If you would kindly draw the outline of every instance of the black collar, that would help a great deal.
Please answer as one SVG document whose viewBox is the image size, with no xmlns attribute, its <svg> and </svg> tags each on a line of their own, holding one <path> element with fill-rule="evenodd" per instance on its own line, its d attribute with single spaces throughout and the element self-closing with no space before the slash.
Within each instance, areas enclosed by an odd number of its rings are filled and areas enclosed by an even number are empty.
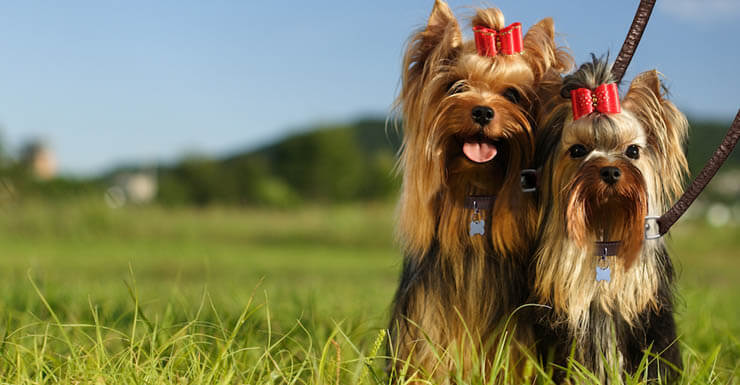
<svg viewBox="0 0 740 385">
<path fill-rule="evenodd" d="M 477 210 L 487 210 L 492 208 L 495 201 L 496 197 L 495 195 L 473 195 L 466 197 L 464 207 L 467 208 Z"/>
<path fill-rule="evenodd" d="M 607 242 L 601 241 L 596 241 L 595 244 L 595 255 L 600 257 L 615 256 L 619 253 L 619 249 L 622 241 L 611 241 Z"/>
</svg>

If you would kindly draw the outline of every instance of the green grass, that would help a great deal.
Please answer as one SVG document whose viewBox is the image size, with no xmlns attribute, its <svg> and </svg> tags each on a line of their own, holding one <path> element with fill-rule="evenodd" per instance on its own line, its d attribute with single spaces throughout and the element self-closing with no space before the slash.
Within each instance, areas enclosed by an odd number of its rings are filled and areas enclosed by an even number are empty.
<svg viewBox="0 0 740 385">
<path fill-rule="evenodd" d="M 0 383 L 151 384 L 155 383 L 314 384 L 383 383 L 382 360 L 367 358 L 386 351 L 382 335 L 400 267 L 400 256 L 393 242 L 393 207 L 389 204 L 313 207 L 280 211 L 225 208 L 194 209 L 147 207 L 110 210 L 94 201 L 3 206 L 0 210 L 0 358 Z M 740 232 L 737 227 L 713 228 L 694 222 L 678 224 L 669 245 L 680 272 L 678 318 L 687 369 L 684 383 L 726 383 L 736 381 L 740 373 Z"/>
</svg>

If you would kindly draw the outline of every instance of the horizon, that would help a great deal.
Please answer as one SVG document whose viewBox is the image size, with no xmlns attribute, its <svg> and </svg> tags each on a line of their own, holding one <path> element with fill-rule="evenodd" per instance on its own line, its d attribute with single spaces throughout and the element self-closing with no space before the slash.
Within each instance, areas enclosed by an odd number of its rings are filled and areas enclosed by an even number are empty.
<svg viewBox="0 0 740 385">
<path fill-rule="evenodd" d="M 260 147 L 309 128 L 329 124 L 347 124 L 366 117 L 387 117 L 399 86 L 402 50 L 411 32 L 425 23 L 434 1 L 388 2 L 353 5 L 330 1 L 282 6 L 277 4 L 226 2 L 214 7 L 195 2 L 129 3 L 112 5 L 85 1 L 62 5 L 33 2 L 0 5 L 0 48 L 10 60 L 0 63 L 0 139 L 14 153 L 29 140 L 40 137 L 56 154 L 61 175 L 81 176 L 99 174 L 123 164 L 169 164 L 191 153 L 214 157 Z M 625 77 L 625 83 L 641 71 L 654 68 L 664 73 L 674 101 L 690 119 L 730 122 L 740 103 L 734 91 L 740 87 L 734 66 L 739 54 L 727 48 L 740 31 L 740 5 L 726 0 L 712 0 L 698 5 L 686 0 L 659 0 L 641 43 Z M 526 29 L 542 17 L 553 16 L 560 43 L 569 46 L 578 64 L 588 59 L 589 53 L 617 55 L 638 3 L 611 5 L 615 8 L 607 18 L 602 11 L 585 18 L 581 14 L 592 4 L 584 1 L 561 3 L 498 1 L 509 23 L 520 20 Z M 464 6 L 482 2 L 449 1 L 459 20 L 471 11 Z M 460 24 L 466 39 L 472 37 L 463 18 Z"/>
<path fill-rule="evenodd" d="M 75 178 L 101 177 L 109 174 L 132 169 L 145 171 L 161 167 L 166 168 L 171 167 L 187 159 L 194 158 L 202 158 L 211 160 L 222 161 L 226 159 L 259 151 L 280 143 L 292 137 L 319 131 L 346 128 L 353 128 L 358 124 L 364 122 L 383 123 L 387 122 L 387 115 L 377 114 L 360 114 L 347 120 L 339 121 L 321 121 L 292 127 L 277 137 L 270 138 L 262 142 L 255 142 L 214 153 L 208 153 L 196 151 L 185 151 L 169 159 L 165 159 L 152 163 L 147 163 L 143 161 L 125 161 L 117 163 L 108 168 L 103 169 L 96 172 L 78 174 L 72 173 L 59 173 L 59 176 Z M 690 125 L 697 123 L 723 126 L 727 128 L 732 123 L 732 119 L 704 118 L 687 115 L 687 119 Z M 397 135 L 391 132 L 392 128 L 388 128 L 385 133 L 390 147 L 392 145 L 389 135 Z M 718 136 L 715 141 L 718 147 L 723 138 Z M 689 142 L 689 146 L 694 142 Z"/>
</svg>

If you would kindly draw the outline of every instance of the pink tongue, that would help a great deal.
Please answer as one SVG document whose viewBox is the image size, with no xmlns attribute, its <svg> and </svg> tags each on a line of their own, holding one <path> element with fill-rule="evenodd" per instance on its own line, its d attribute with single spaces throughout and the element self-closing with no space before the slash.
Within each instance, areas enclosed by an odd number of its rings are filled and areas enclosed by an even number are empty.
<svg viewBox="0 0 740 385">
<path fill-rule="evenodd" d="M 480 163 L 484 163 L 489 161 L 495 157 L 497 153 L 497 149 L 495 145 L 485 142 L 465 142 L 462 149 L 467 158 L 474 162 Z"/>
</svg>

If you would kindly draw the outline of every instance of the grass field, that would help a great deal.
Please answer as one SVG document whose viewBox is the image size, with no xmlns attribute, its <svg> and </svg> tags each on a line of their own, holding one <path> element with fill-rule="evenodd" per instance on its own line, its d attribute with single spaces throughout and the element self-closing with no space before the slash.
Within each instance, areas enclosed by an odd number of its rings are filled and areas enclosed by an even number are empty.
<svg viewBox="0 0 740 385">
<path fill-rule="evenodd" d="M 317 384 L 383 383 L 382 362 L 366 357 L 385 352 L 373 347 L 386 320 L 400 265 L 399 253 L 393 243 L 393 208 L 390 204 L 314 207 L 277 211 L 226 208 L 178 209 L 147 207 L 110 210 L 95 200 L 62 204 L 3 205 L 0 214 L 0 316 L 0 383 L 150 384 L 154 383 Z M 685 383 L 729 383 L 737 381 L 740 375 L 740 234 L 738 227 L 711 228 L 697 222 L 682 222 L 674 229 L 670 247 L 679 269 L 678 321 L 688 369 Z"/>
</svg>

